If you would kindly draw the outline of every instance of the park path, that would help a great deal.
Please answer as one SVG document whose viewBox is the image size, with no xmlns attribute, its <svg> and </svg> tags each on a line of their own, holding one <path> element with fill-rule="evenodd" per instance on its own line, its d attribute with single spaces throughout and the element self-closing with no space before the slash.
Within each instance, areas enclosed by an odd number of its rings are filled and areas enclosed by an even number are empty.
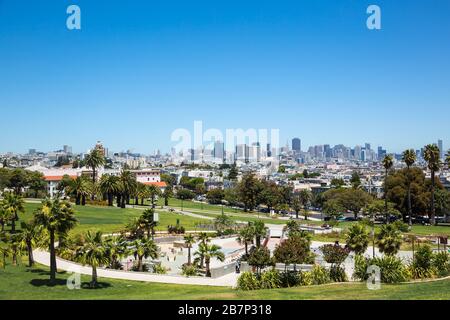
<svg viewBox="0 0 450 320">
<path fill-rule="evenodd" d="M 97 270 L 99 278 L 106 278 L 115 279 L 136 281 L 157 283 L 178 284 L 208 286 L 236 287 L 238 275 L 234 273 L 229 274 L 223 277 L 218 278 L 192 277 L 173 276 L 167 275 L 158 275 L 146 273 L 121 271 L 99 268 Z M 57 264 L 58 270 L 62 270 L 71 273 L 77 273 L 90 276 L 92 273 L 92 268 L 87 266 L 83 266 L 57 257 Z M 48 252 L 41 250 L 34 250 L 33 252 L 35 260 L 38 263 L 46 266 L 50 266 L 50 255 Z"/>
</svg>

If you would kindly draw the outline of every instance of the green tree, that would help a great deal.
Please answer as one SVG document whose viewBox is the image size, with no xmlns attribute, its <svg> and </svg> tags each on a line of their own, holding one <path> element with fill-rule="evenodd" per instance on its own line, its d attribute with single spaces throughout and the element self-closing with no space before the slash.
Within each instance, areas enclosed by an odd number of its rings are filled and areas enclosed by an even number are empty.
<svg viewBox="0 0 450 320">
<path fill-rule="evenodd" d="M 396 255 L 398 252 L 402 243 L 402 234 L 394 224 L 385 224 L 387 225 L 382 225 L 380 230 L 377 235 L 377 242 L 380 252 L 390 256 Z"/>
<path fill-rule="evenodd" d="M 105 194 L 108 200 L 108 206 L 113 206 L 113 204 L 114 196 L 120 192 L 120 181 L 119 177 L 112 175 L 106 174 L 101 177 L 100 184 L 100 189 L 103 194 Z"/>
<path fill-rule="evenodd" d="M 121 265 L 120 260 L 125 257 L 130 253 L 128 247 L 127 240 L 122 236 L 113 236 L 115 237 L 110 237 L 105 240 L 105 246 L 106 254 L 108 257 L 110 265 L 110 268 L 115 269 L 120 269 Z"/>
<path fill-rule="evenodd" d="M 212 204 L 221 204 L 225 197 L 225 194 L 223 189 L 217 188 L 215 189 L 213 189 L 207 192 L 206 197 L 209 203 Z"/>
<path fill-rule="evenodd" d="M 35 223 L 43 227 L 48 232 L 49 236 L 50 266 L 50 283 L 54 285 L 56 278 L 56 273 L 57 267 L 56 263 L 55 240 L 55 234 L 62 235 L 67 234 L 70 230 L 74 228 L 77 222 L 75 216 L 75 212 L 69 202 L 58 199 L 52 200 L 43 200 L 41 207 L 34 213 Z"/>
<path fill-rule="evenodd" d="M 128 170 L 123 170 L 121 173 L 119 180 L 120 182 L 120 191 L 121 189 L 120 196 L 120 205 L 118 205 L 122 208 L 126 208 L 126 204 L 129 204 L 130 198 L 135 192 L 137 187 L 137 183 L 135 174 Z"/>
<path fill-rule="evenodd" d="M 157 225 L 158 224 L 155 220 L 155 210 L 153 209 L 146 209 L 142 214 L 139 219 L 140 222 L 143 227 L 147 232 L 147 238 L 149 239 L 153 239 L 154 237 L 154 229 Z"/>
<path fill-rule="evenodd" d="M 34 192 L 34 198 L 38 198 L 39 196 L 39 192 L 45 192 L 47 184 L 42 173 L 38 172 L 29 172 L 28 175 L 28 188 Z"/>
<path fill-rule="evenodd" d="M 254 238 L 254 234 L 252 224 L 249 222 L 247 226 L 246 226 L 240 230 L 237 239 L 238 243 L 242 245 L 243 244 L 245 248 L 245 254 L 247 257 L 249 252 L 248 249 L 248 245 L 252 243 L 253 243 Z"/>
<path fill-rule="evenodd" d="M 68 188 L 68 193 L 74 196 L 76 205 L 80 205 L 80 204 L 84 206 L 86 202 L 86 197 L 89 195 L 90 191 L 90 185 L 85 176 L 80 176 L 78 177 L 72 181 Z"/>
<path fill-rule="evenodd" d="M 225 256 L 223 252 L 221 251 L 221 247 L 213 244 L 203 243 L 201 243 L 198 248 L 198 251 L 193 254 L 201 259 L 204 259 L 206 270 L 206 276 L 211 278 L 210 263 L 212 258 L 216 258 L 218 260 L 222 262 L 225 260 Z"/>
<path fill-rule="evenodd" d="M 186 248 L 187 246 L 188 252 L 188 265 L 191 266 L 192 264 L 191 251 L 193 246 L 196 242 L 196 241 L 195 237 L 191 234 L 187 234 L 189 235 L 184 236 L 184 241 Z"/>
<path fill-rule="evenodd" d="M 309 238 L 301 236 L 300 234 L 296 234 L 279 244 L 274 251 L 274 257 L 276 262 L 283 263 L 285 264 L 285 272 L 287 272 L 287 266 L 294 263 L 294 270 L 296 270 L 296 265 L 305 263 L 309 261 L 311 255 L 310 248 L 310 243 Z"/>
<path fill-rule="evenodd" d="M 431 197 L 430 206 L 431 210 L 430 215 L 430 222 L 432 225 L 436 225 L 435 212 L 435 186 L 436 182 L 435 176 L 436 172 L 440 169 L 441 165 L 440 158 L 440 150 L 435 144 L 430 144 L 426 146 L 425 145 L 424 158 L 427 163 L 428 168 L 431 172 Z"/>
<path fill-rule="evenodd" d="M 15 195 L 21 195 L 24 188 L 27 187 L 28 183 L 28 176 L 24 169 L 13 169 L 9 174 L 8 184 L 7 187 L 14 190 Z"/>
<path fill-rule="evenodd" d="M 33 221 L 28 223 L 23 221 L 21 223 L 21 231 L 18 235 L 22 248 L 27 252 L 28 256 L 29 267 L 32 267 L 34 265 L 33 248 L 37 247 L 42 246 L 44 241 L 45 237 L 42 226 L 37 224 Z"/>
<path fill-rule="evenodd" d="M 271 258 L 269 249 L 261 247 L 257 247 L 256 249 L 251 252 L 248 258 L 248 264 L 256 269 L 257 274 L 261 274 L 261 272 L 264 268 L 273 264 L 273 262 Z"/>
<path fill-rule="evenodd" d="M 11 221 L 11 232 L 15 234 L 16 228 L 16 223 L 19 219 L 19 213 L 25 213 L 24 201 L 22 197 L 16 194 L 10 193 L 6 193 L 2 202 L 2 210 L 6 213 L 6 217 L 7 215 L 9 221 Z"/>
<path fill-rule="evenodd" d="M 252 223 L 253 232 L 255 239 L 255 243 L 257 248 L 261 247 L 261 239 L 267 237 L 269 231 L 268 226 L 267 228 L 262 220 L 259 220 Z"/>
<path fill-rule="evenodd" d="M 368 247 L 369 243 L 369 232 L 364 224 L 360 223 L 349 226 L 347 231 L 345 235 L 346 243 L 348 247 L 351 251 L 355 252 L 355 254 L 360 255 L 365 253 Z"/>
<path fill-rule="evenodd" d="M 389 219 L 387 211 L 388 211 L 388 207 L 387 202 L 388 202 L 387 193 L 388 192 L 387 188 L 387 184 L 388 174 L 389 170 L 393 167 L 393 159 L 391 155 L 386 155 L 382 162 L 382 164 L 385 170 L 385 174 L 384 191 L 385 207 L 386 223 L 389 223 L 390 219 Z"/>
<path fill-rule="evenodd" d="M 164 190 L 163 195 L 165 206 L 169 206 L 169 200 L 172 196 L 173 198 L 173 189 L 172 185 L 167 185 L 167 186 Z"/>
<path fill-rule="evenodd" d="M 235 181 L 236 181 L 239 173 L 237 167 L 235 163 L 231 166 L 231 167 L 228 174 L 228 180 Z"/>
<path fill-rule="evenodd" d="M 87 167 L 92 169 L 92 183 L 95 184 L 97 180 L 96 181 L 97 175 L 97 169 L 100 168 L 106 164 L 106 160 L 102 151 L 102 150 L 95 148 L 87 155 L 86 154 L 85 163 Z"/>
<path fill-rule="evenodd" d="M 359 173 L 355 171 L 356 172 L 353 172 L 351 177 L 350 182 L 353 188 L 354 189 L 358 189 L 361 185 L 361 179 Z"/>
<path fill-rule="evenodd" d="M 92 279 L 90 285 L 91 288 L 96 288 L 98 281 L 97 272 L 97 268 L 103 266 L 108 265 L 110 262 L 109 256 L 107 252 L 105 242 L 103 239 L 102 233 L 99 231 L 93 232 L 88 230 L 84 237 L 84 242 L 82 246 L 78 247 L 75 253 L 74 260 L 84 265 L 88 265 L 92 267 Z"/>
<path fill-rule="evenodd" d="M 245 174 L 242 179 L 238 186 L 238 193 L 240 201 L 244 204 L 244 212 L 250 211 L 254 211 L 252 210 L 257 206 L 257 202 L 259 195 L 261 189 L 259 181 L 255 177 L 254 173 L 250 172 Z"/>
<path fill-rule="evenodd" d="M 415 164 L 416 159 L 416 155 L 413 149 L 403 151 L 402 159 L 405 163 L 407 167 L 407 198 L 408 208 L 409 224 L 411 227 L 412 223 L 412 214 L 411 193 L 411 185 L 412 181 L 411 176 L 411 166 Z"/>
<path fill-rule="evenodd" d="M 153 185 L 149 185 L 148 188 L 148 193 L 150 197 L 151 201 L 152 208 L 154 209 L 156 206 L 156 198 L 160 196 L 161 196 L 161 191 L 157 186 Z"/>
<path fill-rule="evenodd" d="M 138 263 L 138 269 L 140 272 L 144 271 L 143 267 L 143 261 L 144 257 L 145 259 L 149 258 L 154 259 L 158 258 L 159 254 L 159 250 L 155 243 L 150 239 L 138 239 L 134 241 L 133 240 L 132 245 L 133 249 L 131 249 L 134 256 L 137 257 Z"/>
<path fill-rule="evenodd" d="M 312 198 L 312 193 L 308 190 L 303 189 L 303 190 L 300 191 L 299 198 L 303 208 L 305 217 L 305 220 L 308 220 L 308 206 L 310 205 Z"/>
<path fill-rule="evenodd" d="M 344 180 L 341 178 L 333 178 L 330 183 L 332 187 L 337 188 L 343 187 L 345 184 Z"/>
</svg>

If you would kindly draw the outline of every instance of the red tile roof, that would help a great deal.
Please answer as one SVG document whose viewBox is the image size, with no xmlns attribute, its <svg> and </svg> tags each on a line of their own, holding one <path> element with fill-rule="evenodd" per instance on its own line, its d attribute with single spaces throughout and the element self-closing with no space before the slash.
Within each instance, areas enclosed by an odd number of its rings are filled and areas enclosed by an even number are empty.
<svg viewBox="0 0 450 320">
<path fill-rule="evenodd" d="M 47 181 L 60 181 L 62 180 L 64 176 L 46 176 L 43 178 Z M 69 176 L 70 178 L 75 179 L 78 177 L 76 176 Z"/>
<path fill-rule="evenodd" d="M 145 182 L 142 184 L 147 185 L 154 185 L 161 188 L 167 187 L 167 186 L 166 182 Z"/>
</svg>

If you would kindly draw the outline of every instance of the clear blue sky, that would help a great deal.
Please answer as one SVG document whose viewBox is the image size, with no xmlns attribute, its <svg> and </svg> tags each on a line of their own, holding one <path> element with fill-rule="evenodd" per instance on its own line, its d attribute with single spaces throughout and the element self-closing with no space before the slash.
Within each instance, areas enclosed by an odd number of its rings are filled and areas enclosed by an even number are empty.
<svg viewBox="0 0 450 320">
<path fill-rule="evenodd" d="M 280 128 L 282 144 L 295 136 L 301 137 L 303 145 L 343 143 L 350 146 L 371 142 L 373 146 L 382 145 L 392 152 L 409 147 L 417 148 L 441 138 L 448 149 L 450 138 L 450 0 L 393 1 L 365 0 L 225 1 L 150 0 L 144 1 L 56 0 L 40 1 L 0 0 L 0 151 L 25 152 L 29 147 L 47 151 L 59 148 L 64 144 L 72 145 L 75 151 L 84 151 L 101 139 L 108 148 L 117 151 L 131 149 L 137 152 L 150 153 L 157 148 L 167 151 L 171 148 L 170 133 L 177 128 L 193 129 L 193 120 L 202 120 L 206 128 Z M 369 31 L 366 27 L 366 9 L 369 4 L 378 4 L 382 10 L 382 31 Z M 82 12 L 82 31 L 69 31 L 66 27 L 66 7 L 71 4 L 79 5 Z"/>
</svg>

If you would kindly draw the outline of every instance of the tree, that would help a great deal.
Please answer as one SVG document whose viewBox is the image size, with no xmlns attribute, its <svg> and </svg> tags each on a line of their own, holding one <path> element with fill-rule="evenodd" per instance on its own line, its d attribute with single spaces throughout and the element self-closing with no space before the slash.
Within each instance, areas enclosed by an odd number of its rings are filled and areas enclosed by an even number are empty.
<svg viewBox="0 0 450 320">
<path fill-rule="evenodd" d="M 28 223 L 21 221 L 21 231 L 18 235 L 22 248 L 27 251 L 28 257 L 29 267 L 32 267 L 34 264 L 33 249 L 37 246 L 41 246 L 45 237 L 42 226 L 35 223 L 35 220 Z"/>
<path fill-rule="evenodd" d="M 345 183 L 343 179 L 341 178 L 333 178 L 330 183 L 332 187 L 337 188 L 339 188 L 345 185 Z"/>
<path fill-rule="evenodd" d="M 425 145 L 424 158 L 427 163 L 428 168 L 431 172 L 431 199 L 430 206 L 431 210 L 430 215 L 430 222 L 432 225 L 436 225 L 435 212 L 435 183 L 436 185 L 435 177 L 435 173 L 440 170 L 441 165 L 440 160 L 440 150 L 435 144 L 430 144 L 426 146 Z"/>
<path fill-rule="evenodd" d="M 21 195 L 22 193 L 22 189 L 24 189 L 28 184 L 28 176 L 25 170 L 21 169 L 15 169 L 10 172 L 7 187 L 14 190 L 15 195 Z"/>
<path fill-rule="evenodd" d="M 195 197 L 195 193 L 187 189 L 179 189 L 176 194 L 176 197 L 181 200 L 191 200 Z"/>
<path fill-rule="evenodd" d="M 238 175 L 239 173 L 235 162 L 231 167 L 228 174 L 228 180 L 234 181 L 237 180 Z"/>
<path fill-rule="evenodd" d="M 78 247 L 75 253 L 74 260 L 84 265 L 88 265 L 92 267 L 92 279 L 90 285 L 91 288 L 97 288 L 97 268 L 109 264 L 110 260 L 106 250 L 105 245 L 101 231 L 92 232 L 88 230 L 84 237 L 84 242 L 82 246 Z"/>
<path fill-rule="evenodd" d="M 156 197 L 158 197 L 161 195 L 161 191 L 160 190 L 157 186 L 153 185 L 149 185 L 148 188 L 148 193 L 150 197 L 153 210 L 156 206 Z"/>
<path fill-rule="evenodd" d="M 286 167 L 282 165 L 280 165 L 278 169 L 278 173 L 286 173 Z"/>
<path fill-rule="evenodd" d="M 206 276 L 211 278 L 210 263 L 212 258 L 216 258 L 218 260 L 222 262 L 225 260 L 225 256 L 223 252 L 221 251 L 221 247 L 213 244 L 203 243 L 201 243 L 198 248 L 198 250 L 194 255 L 200 258 L 200 259 L 204 259 L 206 270 Z"/>
<path fill-rule="evenodd" d="M 293 210 L 294 210 L 296 217 L 296 219 L 299 219 L 299 213 L 302 208 L 302 206 L 298 193 L 294 194 L 291 205 Z"/>
<path fill-rule="evenodd" d="M 154 209 L 148 209 L 144 211 L 139 219 L 140 222 L 147 232 L 147 238 L 149 239 L 153 239 L 154 235 L 154 229 L 157 225 L 157 223 L 154 219 L 155 211 Z"/>
<path fill-rule="evenodd" d="M 193 246 L 196 242 L 195 238 L 193 235 L 189 234 L 184 237 L 184 241 L 186 246 L 188 249 L 188 264 L 189 266 L 192 265 L 191 255 L 191 251 Z"/>
<path fill-rule="evenodd" d="M 387 225 L 382 225 L 380 230 L 377 236 L 377 241 L 380 252 L 389 255 L 396 255 L 400 248 L 402 241 L 402 234 L 394 224 L 385 224 Z"/>
<path fill-rule="evenodd" d="M 57 191 L 57 196 L 61 198 L 64 194 L 68 194 L 69 192 L 69 190 L 73 180 L 68 174 L 64 175 L 62 179 L 58 184 L 56 188 L 58 192 Z"/>
<path fill-rule="evenodd" d="M 304 169 L 302 174 L 305 179 L 308 179 L 309 178 L 309 174 L 307 170 L 308 169 Z"/>
<path fill-rule="evenodd" d="M 214 220 L 214 226 L 216 230 L 217 230 L 219 234 L 223 234 L 224 231 L 234 228 L 235 224 L 234 220 L 229 216 L 223 213 Z"/>
<path fill-rule="evenodd" d="M 255 238 L 256 247 L 258 248 L 261 247 L 261 239 L 267 237 L 269 229 L 267 228 L 262 220 L 258 220 L 252 224 L 253 233 Z"/>
<path fill-rule="evenodd" d="M 358 189 L 360 187 L 361 183 L 361 179 L 359 173 L 355 171 L 356 172 L 353 172 L 351 177 L 350 182 L 353 188 L 354 189 Z"/>
<path fill-rule="evenodd" d="M 386 223 L 389 223 L 388 215 L 387 210 L 388 210 L 387 203 L 388 202 L 387 195 L 387 183 L 388 174 L 389 170 L 393 167 L 393 159 L 391 155 L 386 155 L 383 160 L 382 163 L 382 164 L 385 169 L 385 176 L 384 189 L 385 207 Z"/>
<path fill-rule="evenodd" d="M 255 268 L 256 268 L 256 273 L 261 274 L 261 272 L 264 268 L 273 264 L 273 262 L 271 258 L 269 249 L 261 247 L 257 247 L 256 249 L 251 252 L 247 261 L 249 265 Z"/>
<path fill-rule="evenodd" d="M 245 254 L 247 257 L 249 252 L 248 249 L 248 245 L 252 243 L 253 243 L 254 238 L 253 227 L 252 229 L 252 224 L 249 222 L 247 226 L 246 226 L 240 230 L 237 239 L 238 243 L 245 246 Z"/>
<path fill-rule="evenodd" d="M 287 266 L 294 263 L 294 270 L 296 270 L 296 265 L 306 263 L 310 257 L 310 243 L 309 238 L 301 236 L 300 234 L 294 234 L 291 238 L 291 236 L 286 240 L 281 242 L 276 248 L 274 252 L 274 257 L 277 262 L 285 264 L 285 271 L 287 271 Z"/>
<path fill-rule="evenodd" d="M 312 193 L 309 191 L 304 189 L 300 191 L 299 198 L 303 208 L 305 216 L 305 220 L 308 220 L 308 206 L 311 202 L 312 198 Z"/>
<path fill-rule="evenodd" d="M 122 267 L 119 259 L 121 259 L 129 254 L 128 245 L 124 237 L 122 236 L 117 236 L 115 237 L 110 237 L 105 240 L 105 246 L 106 254 L 108 257 L 110 265 L 110 268 L 115 269 L 119 269 Z"/>
<path fill-rule="evenodd" d="M 368 247 L 369 243 L 369 232 L 364 224 L 360 223 L 349 226 L 347 231 L 345 235 L 347 245 L 349 249 L 357 254 L 357 255 L 365 253 Z"/>
<path fill-rule="evenodd" d="M 34 213 L 35 223 L 41 226 L 48 231 L 49 235 L 50 266 L 50 283 L 54 285 L 56 278 L 56 273 L 57 267 L 56 263 L 55 240 L 55 234 L 62 235 L 67 234 L 76 225 L 77 221 L 75 217 L 75 212 L 69 202 L 58 199 L 52 200 L 43 200 L 41 207 Z"/>
<path fill-rule="evenodd" d="M 143 266 L 143 261 L 144 257 L 145 259 L 149 258 L 154 259 L 158 258 L 159 254 L 159 250 L 155 243 L 150 239 L 138 239 L 134 241 L 133 241 L 132 245 L 133 247 L 132 252 L 135 257 L 137 257 L 138 263 L 138 269 L 140 272 L 144 271 Z"/>
<path fill-rule="evenodd" d="M 46 189 L 46 182 L 42 173 L 38 172 L 29 172 L 28 175 L 28 186 L 30 190 L 34 191 L 34 198 L 38 198 L 39 196 L 39 192 L 41 191 L 45 191 Z"/>
<path fill-rule="evenodd" d="M 126 208 L 126 204 L 129 204 L 130 198 L 132 194 L 134 194 L 137 187 L 137 183 L 135 174 L 130 171 L 124 169 L 121 173 L 119 180 L 120 182 L 120 205 L 118 205 L 122 208 Z"/>
<path fill-rule="evenodd" d="M 16 194 L 10 193 L 6 193 L 2 202 L 2 210 L 6 213 L 6 217 L 7 215 L 9 221 L 11 221 L 11 233 L 15 233 L 16 222 L 19 220 L 19 213 L 25 213 L 24 201 L 22 197 Z"/>
<path fill-rule="evenodd" d="M 412 224 L 412 214 L 411 193 L 411 166 L 415 163 L 416 159 L 416 155 L 413 149 L 403 151 L 402 160 L 404 161 L 407 167 L 407 195 L 409 223 L 410 227 Z"/>
<path fill-rule="evenodd" d="M 173 189 L 172 185 L 166 185 L 168 186 L 164 189 L 163 196 L 165 204 L 165 206 L 168 206 L 169 204 L 169 200 L 173 195 Z"/>
<path fill-rule="evenodd" d="M 75 196 L 75 203 L 76 205 L 80 205 L 80 204 L 84 206 L 86 202 L 86 197 L 89 195 L 90 191 L 90 185 L 85 176 L 79 176 L 74 180 L 72 181 L 68 188 L 69 195 L 70 194 L 71 194 Z"/>
<path fill-rule="evenodd" d="M 108 200 L 108 206 L 113 206 L 113 202 L 114 196 L 120 192 L 120 181 L 119 177 L 112 175 L 106 174 L 101 177 L 100 184 L 100 189 L 103 194 L 105 194 Z"/>
<path fill-rule="evenodd" d="M 95 184 L 97 180 L 96 181 L 97 175 L 96 177 L 97 169 L 105 165 L 106 161 L 103 153 L 102 150 L 95 148 L 87 155 L 86 154 L 85 163 L 87 167 L 92 169 L 92 183 Z"/>
<path fill-rule="evenodd" d="M 208 192 L 206 195 L 206 197 L 207 199 L 210 204 L 221 204 L 224 199 L 225 195 L 224 190 L 219 188 L 217 188 L 209 191 Z"/>
</svg>

